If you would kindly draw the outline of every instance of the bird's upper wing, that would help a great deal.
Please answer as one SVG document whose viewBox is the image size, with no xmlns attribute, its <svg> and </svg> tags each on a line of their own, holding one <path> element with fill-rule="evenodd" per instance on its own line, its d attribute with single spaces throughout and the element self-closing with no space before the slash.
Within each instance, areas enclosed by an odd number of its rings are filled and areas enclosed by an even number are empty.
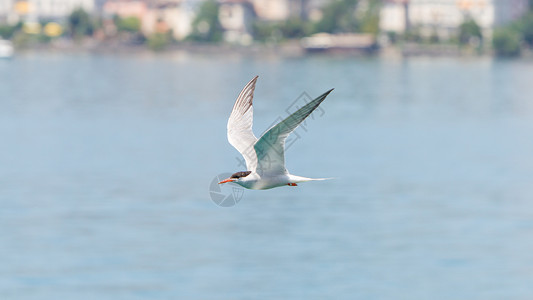
<svg viewBox="0 0 533 300">
<path fill-rule="evenodd" d="M 285 141 L 289 134 L 295 130 L 299 124 L 315 110 L 333 89 L 331 89 L 299 109 L 288 117 L 265 132 L 255 144 L 255 150 L 258 160 L 256 172 L 262 176 L 266 175 L 283 174 L 287 173 L 285 166 L 284 153 Z"/>
<path fill-rule="evenodd" d="M 227 134 L 229 143 L 241 153 L 246 162 L 247 169 L 255 172 L 257 164 L 257 157 L 254 149 L 254 145 L 257 140 L 252 130 L 253 120 L 253 97 L 255 86 L 258 76 L 255 76 L 243 89 L 236 100 L 227 125 Z"/>
</svg>

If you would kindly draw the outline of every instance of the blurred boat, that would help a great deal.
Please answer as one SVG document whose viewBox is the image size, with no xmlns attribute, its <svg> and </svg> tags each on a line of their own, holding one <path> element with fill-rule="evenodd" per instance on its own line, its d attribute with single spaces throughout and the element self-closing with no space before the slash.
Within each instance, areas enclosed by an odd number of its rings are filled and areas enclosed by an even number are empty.
<svg viewBox="0 0 533 300">
<path fill-rule="evenodd" d="M 303 38 L 301 42 L 302 47 L 308 52 L 330 52 L 341 53 L 371 53 L 377 50 L 377 45 L 376 40 L 372 34 L 337 34 L 319 33 L 309 37 Z"/>
<path fill-rule="evenodd" d="M 11 42 L 7 40 L 0 40 L 0 59 L 3 58 L 10 58 L 13 56 L 14 52 L 14 48 L 12 42 Z"/>
</svg>

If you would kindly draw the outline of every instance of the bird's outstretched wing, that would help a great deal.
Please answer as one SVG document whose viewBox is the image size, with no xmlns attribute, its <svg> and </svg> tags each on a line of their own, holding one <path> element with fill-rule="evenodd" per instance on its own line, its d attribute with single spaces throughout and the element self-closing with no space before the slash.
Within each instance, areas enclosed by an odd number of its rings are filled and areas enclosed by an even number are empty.
<svg viewBox="0 0 533 300">
<path fill-rule="evenodd" d="M 254 146 L 257 158 L 258 159 L 256 171 L 261 176 L 267 175 L 286 174 L 284 154 L 285 150 L 285 141 L 289 134 L 295 130 L 299 124 L 317 108 L 333 89 L 331 89 L 302 107 L 285 119 L 271 128 L 261 136 Z"/>
<path fill-rule="evenodd" d="M 255 172 L 257 164 L 257 158 L 254 146 L 257 140 L 252 130 L 253 120 L 253 97 L 255 86 L 258 76 L 255 76 L 243 89 L 236 100 L 227 125 L 227 134 L 229 143 L 241 153 L 246 162 L 247 169 Z"/>
</svg>

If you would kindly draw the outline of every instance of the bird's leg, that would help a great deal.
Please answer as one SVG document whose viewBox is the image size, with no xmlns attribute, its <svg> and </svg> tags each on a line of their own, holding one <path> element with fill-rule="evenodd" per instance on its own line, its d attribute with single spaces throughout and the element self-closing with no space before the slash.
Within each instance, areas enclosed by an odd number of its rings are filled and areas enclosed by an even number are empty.
<svg viewBox="0 0 533 300">
<path fill-rule="evenodd" d="M 297 184 L 295 183 L 289 183 L 286 185 L 291 186 L 297 186 Z"/>
</svg>

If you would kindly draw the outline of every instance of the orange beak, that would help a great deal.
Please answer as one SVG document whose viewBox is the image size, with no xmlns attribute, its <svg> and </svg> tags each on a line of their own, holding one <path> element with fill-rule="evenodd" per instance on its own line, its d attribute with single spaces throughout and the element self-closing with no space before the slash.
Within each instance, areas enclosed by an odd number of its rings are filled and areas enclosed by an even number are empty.
<svg viewBox="0 0 533 300">
<path fill-rule="evenodd" d="M 235 181 L 235 179 L 231 178 L 226 179 L 224 180 L 219 182 L 218 184 L 221 184 Z"/>
</svg>

